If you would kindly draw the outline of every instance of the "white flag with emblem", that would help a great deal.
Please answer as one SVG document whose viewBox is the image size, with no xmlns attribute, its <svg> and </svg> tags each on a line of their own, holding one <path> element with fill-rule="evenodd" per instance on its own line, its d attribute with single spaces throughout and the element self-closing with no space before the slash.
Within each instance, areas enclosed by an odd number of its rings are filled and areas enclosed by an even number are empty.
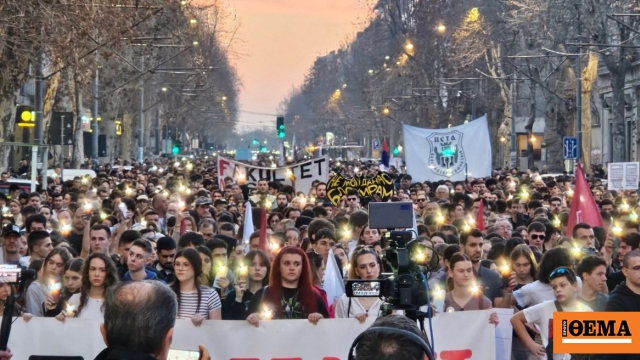
<svg viewBox="0 0 640 360">
<path fill-rule="evenodd" d="M 403 130 L 407 171 L 412 177 L 414 181 L 432 181 L 443 180 L 460 181 L 465 180 L 467 176 L 476 178 L 492 176 L 492 162 L 491 145 L 486 115 L 466 124 L 446 129 L 429 129 L 403 125 Z"/>
</svg>

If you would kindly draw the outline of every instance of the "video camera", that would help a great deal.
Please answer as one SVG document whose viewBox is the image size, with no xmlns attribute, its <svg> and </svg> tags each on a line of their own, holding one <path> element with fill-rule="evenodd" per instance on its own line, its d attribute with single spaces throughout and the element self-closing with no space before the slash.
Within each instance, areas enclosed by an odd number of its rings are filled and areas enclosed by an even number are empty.
<svg viewBox="0 0 640 360">
<path fill-rule="evenodd" d="M 17 299 L 25 290 L 25 285 L 27 281 L 36 279 L 36 274 L 35 270 L 27 269 L 22 268 L 16 265 L 0 265 L 0 284 L 7 284 L 19 286 L 18 294 L 14 294 L 12 286 L 11 293 L 5 303 L 4 311 L 2 321 L 0 327 L 0 350 L 6 350 L 11 330 L 11 326 L 13 321 L 13 315 L 15 311 L 15 303 Z"/>
<path fill-rule="evenodd" d="M 393 310 L 403 310 L 410 316 L 417 313 L 419 308 L 428 304 L 428 293 L 425 274 L 432 270 L 438 263 L 437 254 L 430 248 L 415 239 L 412 231 L 403 231 L 391 230 L 389 234 L 389 247 L 385 252 L 384 258 L 390 264 L 394 271 L 392 274 L 382 274 L 382 279 L 376 280 L 347 280 L 345 288 L 348 297 L 378 297 L 383 298 L 386 304 L 384 312 L 389 313 Z M 369 228 L 411 228 L 413 223 L 413 214 L 412 203 L 391 202 L 393 203 L 369 203 Z M 376 219 L 384 219 L 377 222 Z"/>
</svg>

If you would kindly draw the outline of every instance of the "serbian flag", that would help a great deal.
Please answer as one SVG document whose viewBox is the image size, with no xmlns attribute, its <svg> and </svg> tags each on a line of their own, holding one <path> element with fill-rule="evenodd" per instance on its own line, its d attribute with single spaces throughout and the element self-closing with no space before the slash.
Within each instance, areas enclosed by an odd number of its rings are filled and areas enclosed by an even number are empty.
<svg viewBox="0 0 640 360">
<path fill-rule="evenodd" d="M 265 207 L 262 207 L 261 213 L 260 224 L 260 229 L 259 248 L 266 253 L 268 253 L 269 246 L 268 242 L 267 231 L 267 211 Z"/>
<path fill-rule="evenodd" d="M 381 156 L 381 164 L 384 168 L 385 171 L 389 169 L 389 165 L 390 155 L 388 139 L 385 136 L 383 143 L 383 148 Z"/>
<path fill-rule="evenodd" d="M 484 207 L 483 202 L 481 199 L 479 202 L 479 208 L 477 217 L 476 222 L 476 228 L 479 230 L 484 232 L 485 230 L 484 216 L 483 211 L 484 213 Z"/>
<path fill-rule="evenodd" d="M 581 164 L 577 163 L 576 176 L 573 198 L 570 205 L 570 212 L 568 222 L 568 224 L 565 235 L 572 236 L 572 231 L 575 225 L 579 223 L 587 223 L 593 227 L 598 226 L 602 227 L 603 223 L 600 211 L 594 199 L 591 191 L 584 174 Z"/>
</svg>

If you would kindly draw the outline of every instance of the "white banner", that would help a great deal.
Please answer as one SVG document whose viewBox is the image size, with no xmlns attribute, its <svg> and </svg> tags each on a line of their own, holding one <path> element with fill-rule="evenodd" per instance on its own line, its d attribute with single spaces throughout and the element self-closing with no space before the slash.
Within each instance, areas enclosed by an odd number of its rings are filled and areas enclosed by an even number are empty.
<svg viewBox="0 0 640 360">
<path fill-rule="evenodd" d="M 305 320 L 277 320 L 262 322 L 257 329 L 244 321 L 204 321 L 201 327 L 196 328 L 189 320 L 178 320 L 174 329 L 172 349 L 185 350 L 197 350 L 198 344 L 202 344 L 210 351 L 212 359 L 221 360 L 265 359 L 346 360 L 348 351 L 355 337 L 371 325 L 373 318 L 363 325 L 354 319 L 321 320 L 316 326 Z M 89 320 L 67 319 L 64 324 L 52 318 L 34 318 L 27 324 L 20 317 L 13 325 L 9 343 L 15 359 L 28 359 L 31 355 L 82 356 L 85 360 L 94 359 L 105 347 L 99 328 L 100 321 Z M 496 341 L 500 341 L 494 326 L 488 323 L 491 310 L 439 314 L 433 318 L 434 349 L 438 359 L 496 359 Z M 508 322 L 508 318 L 501 316 L 501 322 Z M 424 325 L 429 334 L 428 322 Z"/>
<path fill-rule="evenodd" d="M 460 181 L 465 180 L 467 176 L 477 178 L 492 176 L 492 162 L 491 145 L 486 114 L 482 117 L 459 126 L 445 129 L 429 129 L 403 125 L 403 130 L 407 173 L 411 175 L 414 181 L 432 181 L 443 180 Z"/>
<path fill-rule="evenodd" d="M 608 190 L 638 190 L 639 186 L 640 168 L 640 163 L 636 162 L 627 162 L 623 163 L 608 163 L 607 180 L 607 184 Z"/>
<path fill-rule="evenodd" d="M 325 155 L 308 161 L 279 168 L 269 168 L 259 167 L 239 162 L 218 156 L 218 163 L 219 185 L 222 190 L 225 186 L 224 177 L 230 177 L 237 181 L 256 184 L 262 177 L 268 181 L 277 181 L 283 184 L 290 185 L 294 185 L 296 191 L 308 192 L 314 180 L 321 181 L 327 183 L 329 176 L 329 156 Z M 290 173 L 296 178 L 292 183 Z"/>
</svg>

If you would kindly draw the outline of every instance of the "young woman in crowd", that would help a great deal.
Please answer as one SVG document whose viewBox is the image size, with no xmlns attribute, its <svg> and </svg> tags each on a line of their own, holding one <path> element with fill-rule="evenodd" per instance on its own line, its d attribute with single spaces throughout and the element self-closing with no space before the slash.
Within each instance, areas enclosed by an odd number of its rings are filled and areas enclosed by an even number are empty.
<svg viewBox="0 0 640 360">
<path fill-rule="evenodd" d="M 268 217 L 267 223 L 268 225 L 268 229 L 272 232 L 276 232 L 281 231 L 283 230 L 281 222 L 283 218 L 283 217 L 282 213 L 278 212 L 271 212 Z"/>
<path fill-rule="evenodd" d="M 330 317 L 328 311 L 320 294 L 313 286 L 309 261 L 302 249 L 288 246 L 282 249 L 277 255 L 273 263 L 268 287 L 264 288 L 255 295 L 250 303 L 247 321 L 258 328 L 260 319 L 307 319 L 313 324 L 317 324 L 321 319 Z"/>
<path fill-rule="evenodd" d="M 57 292 L 59 293 L 62 289 L 62 275 L 67 262 L 72 258 L 70 254 L 65 248 L 58 248 L 52 250 L 47 256 L 43 263 L 42 273 L 37 280 L 30 284 L 27 290 L 25 311 L 37 317 L 44 317 L 44 312 L 43 305 L 49 294 Z"/>
<path fill-rule="evenodd" d="M 354 251 L 352 256 L 348 273 L 348 279 L 375 280 L 379 278 L 382 267 L 381 260 L 374 248 L 366 246 L 358 246 Z M 380 308 L 383 302 L 379 297 L 364 297 L 350 298 L 343 294 L 337 302 L 336 311 L 336 318 L 356 318 L 360 323 L 364 323 L 369 316 L 378 317 Z"/>
<path fill-rule="evenodd" d="M 104 317 L 104 300 L 106 292 L 109 288 L 116 284 L 118 280 L 117 274 L 117 270 L 114 263 L 109 256 L 103 253 L 92 253 L 85 261 L 83 265 L 82 278 L 82 285 L 80 293 L 72 295 L 68 302 L 67 308 L 55 317 L 64 323 L 66 317 L 73 317 L 81 319 L 87 319 L 102 320 Z"/>
<path fill-rule="evenodd" d="M 45 317 L 55 317 L 63 310 L 63 306 L 67 304 L 71 296 L 80 292 L 82 285 L 82 276 L 84 261 L 82 258 L 75 258 L 67 262 L 64 268 L 63 277 L 63 282 L 62 291 L 58 294 L 48 294 L 44 304 L 45 309 L 44 314 Z"/>
<path fill-rule="evenodd" d="M 8 207 L 9 207 L 9 212 L 10 216 L 14 218 L 14 223 L 19 226 L 23 226 L 23 221 L 21 213 L 22 208 L 22 204 L 20 202 L 17 198 L 10 200 Z"/>
<path fill-rule="evenodd" d="M 333 312 L 328 302 L 327 295 L 326 291 L 322 288 L 325 269 L 326 269 L 326 262 L 321 256 L 314 252 L 308 252 L 307 256 L 309 260 L 312 276 L 312 280 L 314 287 L 314 289 L 318 291 L 322 297 L 325 303 L 326 308 L 329 310 L 329 317 L 333 319 L 334 315 Z"/>
<path fill-rule="evenodd" d="M 234 282 L 234 289 L 228 294 L 223 303 L 222 308 L 222 320 L 245 320 L 247 315 L 248 306 L 252 298 L 259 290 L 268 285 L 270 269 L 271 265 L 267 255 L 260 250 L 254 250 L 247 253 L 239 267 L 235 267 L 235 272 L 238 277 Z M 246 267 L 246 270 L 242 267 Z M 246 271 L 246 274 L 242 273 Z"/>
<path fill-rule="evenodd" d="M 449 262 L 449 272 L 447 282 L 447 287 L 448 291 L 445 296 L 444 303 L 444 307 L 446 311 L 460 311 L 481 310 L 492 309 L 492 301 L 482 294 L 481 288 L 476 285 L 471 259 L 466 254 L 460 253 L 455 253 Z M 489 320 L 490 323 L 497 325 L 499 320 L 497 313 L 491 313 Z"/>
<path fill-rule="evenodd" d="M 198 279 L 202 278 L 203 270 L 202 259 L 198 251 L 192 248 L 184 248 L 177 252 L 174 264 L 176 279 L 170 286 L 176 294 L 178 298 L 178 318 L 184 319 L 189 317 L 195 326 L 200 326 L 204 320 L 217 320 L 221 319 L 221 303 L 220 298 L 215 290 L 200 283 Z"/>
<path fill-rule="evenodd" d="M 340 242 L 334 246 L 333 250 L 335 255 L 340 259 L 340 267 L 344 269 L 349 263 L 348 255 L 343 246 Z"/>
<path fill-rule="evenodd" d="M 202 263 L 202 275 L 200 279 L 200 283 L 205 286 L 211 286 L 215 278 L 214 270 L 212 265 L 213 261 L 212 255 L 210 249 L 203 245 L 195 247 L 201 257 Z"/>
<path fill-rule="evenodd" d="M 358 244 L 356 245 L 369 245 L 374 242 L 379 241 L 381 237 L 379 232 L 378 229 L 370 229 L 368 225 L 362 229 L 362 230 L 360 234 Z"/>
</svg>

